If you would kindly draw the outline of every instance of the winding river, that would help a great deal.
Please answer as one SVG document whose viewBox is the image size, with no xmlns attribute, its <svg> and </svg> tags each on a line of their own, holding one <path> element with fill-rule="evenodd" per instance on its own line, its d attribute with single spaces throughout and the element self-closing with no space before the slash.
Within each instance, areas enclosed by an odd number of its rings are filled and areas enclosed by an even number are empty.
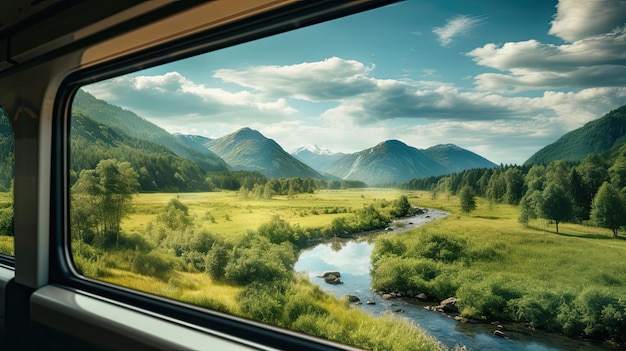
<svg viewBox="0 0 626 351">
<path fill-rule="evenodd" d="M 441 313 L 429 311 L 424 308 L 427 304 L 415 302 L 411 299 L 393 299 L 385 300 L 378 294 L 371 290 L 370 263 L 370 256 L 373 246 L 371 240 L 376 234 L 371 234 L 363 237 L 352 239 L 338 239 L 318 245 L 301 253 L 295 268 L 296 272 L 307 272 L 312 283 L 317 283 L 325 291 L 341 298 L 347 294 L 357 296 L 364 303 L 354 306 L 375 315 L 401 310 L 397 315 L 409 319 L 449 348 L 453 348 L 457 345 L 464 346 L 469 350 L 550 351 L 581 350 L 604 350 L 599 345 L 575 340 L 555 334 L 538 331 L 532 331 L 521 325 L 505 323 L 504 328 L 505 338 L 494 336 L 495 327 L 489 324 L 473 323 L 461 323 Z M 391 226 L 393 234 L 410 229 L 432 220 L 449 215 L 447 212 L 430 208 L 426 213 L 395 221 Z M 336 285 L 326 284 L 322 278 L 317 278 L 325 271 L 339 271 L 344 284 Z M 365 304 L 366 300 L 375 304 Z"/>
</svg>

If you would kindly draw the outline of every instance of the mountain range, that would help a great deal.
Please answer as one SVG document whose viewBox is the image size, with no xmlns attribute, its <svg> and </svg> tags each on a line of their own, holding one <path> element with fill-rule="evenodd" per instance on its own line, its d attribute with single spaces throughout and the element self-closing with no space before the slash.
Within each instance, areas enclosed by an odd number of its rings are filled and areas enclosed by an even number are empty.
<svg viewBox="0 0 626 351">
<path fill-rule="evenodd" d="M 372 185 L 406 182 L 411 179 L 457 172 L 471 168 L 488 168 L 496 165 L 476 154 L 452 144 L 438 145 L 424 150 L 409 146 L 398 140 L 388 140 L 356 153 L 335 153 L 318 145 L 295 149 L 290 155 L 275 141 L 264 136 L 258 131 L 248 128 L 243 128 L 221 138 L 212 139 L 195 135 L 171 134 L 132 112 L 98 99 L 80 89 L 73 101 L 73 115 L 80 116 L 82 123 L 75 123 L 77 140 L 82 145 L 88 145 L 89 138 L 104 131 L 117 139 L 113 143 L 118 149 L 115 155 L 123 155 L 122 146 L 126 153 L 137 159 L 141 153 L 133 150 L 134 145 L 140 145 L 142 140 L 153 150 L 146 154 L 148 158 L 156 158 L 155 152 L 164 153 L 153 145 L 160 145 L 172 153 L 169 158 L 173 160 L 177 157 L 196 163 L 201 170 L 212 172 L 221 172 L 229 170 L 257 171 L 269 178 L 287 178 L 291 177 L 356 180 Z M 77 154 L 80 150 L 74 150 L 74 160 L 84 160 Z M 104 141 L 99 139 L 98 145 L 103 145 Z M 87 165 L 94 160 L 85 160 Z M 189 165 L 183 168 L 189 170 Z"/>
<path fill-rule="evenodd" d="M 321 146 L 311 145 L 297 148 L 289 154 L 275 141 L 250 128 L 243 128 L 223 137 L 215 139 L 194 135 L 171 134 L 132 112 L 98 99 L 80 89 L 73 100 L 72 162 L 78 168 L 93 168 L 100 158 L 114 158 L 131 161 L 141 174 L 142 189 L 152 191 L 163 189 L 200 189 L 208 171 L 214 174 L 231 170 L 257 171 L 267 177 L 286 178 L 294 177 L 355 180 L 364 182 L 371 186 L 403 182 L 413 179 L 461 172 L 466 169 L 489 168 L 497 166 L 483 157 L 453 144 L 441 144 L 425 149 L 420 149 L 410 146 L 399 140 L 387 140 L 369 148 L 353 153 L 335 153 Z M 527 160 L 524 164 L 547 163 L 556 160 L 580 161 L 592 152 L 610 155 L 621 153 L 626 147 L 626 106 L 622 106 L 587 124 L 564 135 L 555 142 L 543 148 Z M 1 142 L 2 154 L 10 155 L 9 143 Z M 0 178 L 9 180 L 12 169 L 7 168 L 7 175 Z M 0 128 L 0 134 L 10 136 L 8 132 Z M 4 180 L 0 185 L 6 187 Z"/>
</svg>

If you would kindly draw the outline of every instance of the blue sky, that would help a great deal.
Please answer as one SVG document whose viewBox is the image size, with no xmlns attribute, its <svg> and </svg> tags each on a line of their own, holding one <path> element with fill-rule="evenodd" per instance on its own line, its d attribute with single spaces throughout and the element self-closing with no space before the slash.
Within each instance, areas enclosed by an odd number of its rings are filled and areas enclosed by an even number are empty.
<svg viewBox="0 0 626 351">
<path fill-rule="evenodd" d="M 391 6 L 286 33 L 104 81 L 84 88 L 99 98 L 128 109 L 169 131 L 218 138 L 243 127 L 250 127 L 273 139 L 288 151 L 301 145 L 316 144 L 337 152 L 356 152 L 373 146 L 387 139 L 398 139 L 416 148 L 425 148 L 438 144 L 453 143 L 477 153 L 496 163 L 522 163 L 535 152 L 564 134 L 626 103 L 626 0 L 496 1 L 441 0 L 429 2 L 408 0 Z"/>
</svg>

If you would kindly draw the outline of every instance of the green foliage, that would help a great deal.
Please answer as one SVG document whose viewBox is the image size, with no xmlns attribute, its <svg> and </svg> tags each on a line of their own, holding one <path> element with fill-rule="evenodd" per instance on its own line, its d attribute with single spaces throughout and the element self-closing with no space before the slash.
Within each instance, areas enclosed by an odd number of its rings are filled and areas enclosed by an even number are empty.
<svg viewBox="0 0 626 351">
<path fill-rule="evenodd" d="M 100 244 L 109 246 L 110 236 L 115 236 L 114 242 L 119 242 L 120 226 L 122 218 L 128 214 L 131 209 L 131 198 L 137 192 L 138 182 L 138 175 L 129 162 L 119 162 L 113 159 L 100 161 L 94 170 L 82 170 L 76 183 L 72 186 L 71 191 L 72 196 L 71 207 L 72 218 L 71 219 L 72 231 L 80 235 L 93 230 L 96 234 Z"/>
<path fill-rule="evenodd" d="M 453 262 L 459 260 L 464 256 L 467 245 L 466 241 L 457 237 L 440 234 L 426 234 L 420 237 L 419 244 L 413 248 L 414 252 L 418 255 L 422 257 L 436 261 L 449 262 Z"/>
<path fill-rule="evenodd" d="M 14 135 L 12 126 L 8 117 L 0 107 L 0 191 L 5 192 L 12 188 L 12 184 L 14 176 Z"/>
<path fill-rule="evenodd" d="M 219 242 L 215 242 L 212 246 L 210 250 L 206 253 L 205 258 L 205 267 L 206 271 L 209 275 L 215 279 L 220 280 L 225 277 L 226 267 L 229 261 L 230 257 L 230 249 L 224 244 Z"/>
<path fill-rule="evenodd" d="M 604 182 L 598 191 L 592 203 L 591 218 L 594 223 L 602 227 L 610 229 L 613 233 L 613 237 L 617 237 L 618 230 L 621 226 L 626 225 L 626 201 L 623 195 L 618 191 L 609 182 Z"/>
<path fill-rule="evenodd" d="M 586 156 L 592 153 L 599 153 L 610 149 L 616 145 L 623 143 L 623 137 L 626 133 L 626 105 L 615 110 L 611 111 L 602 117 L 564 135 L 555 142 L 545 147 L 537 152 L 526 161 L 524 165 L 541 164 L 547 164 L 555 160 L 579 161 L 583 160 Z"/>
<path fill-rule="evenodd" d="M 0 235 L 0 255 L 3 255 L 14 256 L 14 240 L 12 236 L 10 236 Z"/>
<path fill-rule="evenodd" d="M 473 318 L 480 319 L 511 319 L 507 312 L 507 302 L 521 297 L 520 292 L 510 284 L 508 279 L 498 278 L 492 279 L 485 279 L 475 284 L 466 284 L 461 286 L 457 291 L 457 296 L 462 315 Z"/>
<path fill-rule="evenodd" d="M 252 319 L 267 323 L 278 324 L 281 319 L 284 308 L 284 303 L 285 295 L 280 291 L 285 288 L 275 285 L 267 285 L 256 282 L 252 283 L 245 287 L 238 297 L 242 312 Z"/>
<path fill-rule="evenodd" d="M 137 252 L 133 262 L 132 271 L 139 274 L 155 277 L 164 280 L 168 277 L 174 267 L 174 263 L 169 255 L 162 253 L 152 251 L 147 253 Z"/>
<path fill-rule="evenodd" d="M 141 191 L 161 191 L 165 192 L 184 191 L 210 190 L 210 186 L 205 180 L 203 169 L 190 160 L 180 157 L 163 145 L 159 143 L 131 137 L 119 130 L 102 125 L 83 115 L 77 114 L 72 117 L 70 169 L 78 175 L 82 169 L 94 169 L 101 160 L 112 159 L 133 163 L 139 175 L 138 181 Z"/>
<path fill-rule="evenodd" d="M 408 200 L 407 196 L 405 195 L 401 195 L 400 198 L 393 203 L 393 207 L 390 211 L 390 215 L 393 217 L 400 217 L 409 216 L 412 212 L 412 207 Z"/>
<path fill-rule="evenodd" d="M 563 326 L 564 331 L 570 335 L 582 335 L 602 339 L 607 339 L 612 338 L 618 342 L 622 342 L 626 341 L 626 336 L 623 332 L 626 328 L 626 302 L 621 299 L 618 299 L 605 289 L 593 288 L 587 288 L 580 293 L 571 303 L 560 307 L 557 319 Z"/>
<path fill-rule="evenodd" d="M 8 204 L 8 206 L 0 208 L 0 235 L 13 236 L 14 222 L 14 213 L 12 204 Z"/>
<path fill-rule="evenodd" d="M 278 244 L 285 242 L 290 242 L 295 245 L 302 244 L 306 239 L 305 235 L 301 235 L 301 230 L 297 227 L 293 227 L 285 220 L 281 219 L 279 215 L 274 215 L 269 221 L 259 226 L 257 231 L 260 235 L 268 238 L 271 243 Z"/>
<path fill-rule="evenodd" d="M 506 308 L 516 321 L 520 322 L 527 323 L 534 328 L 538 328 L 546 330 L 557 331 L 560 326 L 557 320 L 558 311 L 561 306 L 567 304 L 572 297 L 561 297 L 549 291 L 539 291 L 532 294 L 526 294 L 518 298 L 509 300 Z"/>
<path fill-rule="evenodd" d="M 183 204 L 177 198 L 172 198 L 166 206 L 163 212 L 157 216 L 157 222 L 162 223 L 170 230 L 184 230 L 191 225 L 192 225 L 193 221 L 189 215 L 189 211 L 187 206 Z"/>
<path fill-rule="evenodd" d="M 476 202 L 474 194 L 474 191 L 472 187 L 467 185 L 460 189 L 459 195 L 460 203 L 462 211 L 468 214 L 472 211 L 476 209 Z"/>
<path fill-rule="evenodd" d="M 537 218 L 540 212 L 541 204 L 543 200 L 541 192 L 538 190 L 531 188 L 522 198 L 519 205 L 520 209 L 520 214 L 518 218 L 519 222 L 528 226 L 529 220 Z"/>
<path fill-rule="evenodd" d="M 558 223 L 571 218 L 572 212 L 572 204 L 570 199 L 561 186 L 555 183 L 550 183 L 544 190 L 542 194 L 542 200 L 539 204 L 539 209 L 542 217 L 552 220 L 556 223 L 556 231 L 558 234 Z"/>
<path fill-rule="evenodd" d="M 260 281 L 265 282 L 270 282 L 283 280 L 289 278 L 294 274 L 292 270 L 296 260 L 293 246 L 289 243 L 283 243 L 279 245 L 273 244 L 266 238 L 252 233 L 247 236 L 234 248 L 232 257 L 226 265 L 224 269 L 224 275 L 225 279 L 237 285 L 245 285 Z"/>
<path fill-rule="evenodd" d="M 108 134 L 103 140 L 107 148 L 122 145 L 126 141 L 131 140 L 142 149 L 156 145 L 178 156 L 182 159 L 190 160 L 189 165 L 199 166 L 203 171 L 223 171 L 227 169 L 225 162 L 208 150 L 190 147 L 181 142 L 178 138 L 159 127 L 138 116 L 132 112 L 110 104 L 96 98 L 80 89 L 74 97 L 72 108 L 72 115 L 87 117 L 99 126 L 81 131 L 76 124 L 76 119 L 72 117 L 72 140 L 75 134 L 86 137 L 83 146 L 94 143 L 92 138 L 99 133 L 98 129 L 106 128 L 118 135 L 124 134 L 124 140 L 117 139 L 116 135 Z M 74 162 L 74 156 L 81 154 L 82 150 L 77 150 L 72 144 L 72 162 Z M 109 155 L 99 159 L 116 157 L 121 160 L 121 157 Z M 91 168 L 92 166 L 77 169 Z M 203 182 L 204 178 L 197 180 Z M 101 148 L 99 152 L 105 152 Z M 176 173 L 171 171 L 172 176 Z M 79 151 L 75 155 L 74 151 Z M 138 168 L 142 167 L 137 164 Z"/>
</svg>

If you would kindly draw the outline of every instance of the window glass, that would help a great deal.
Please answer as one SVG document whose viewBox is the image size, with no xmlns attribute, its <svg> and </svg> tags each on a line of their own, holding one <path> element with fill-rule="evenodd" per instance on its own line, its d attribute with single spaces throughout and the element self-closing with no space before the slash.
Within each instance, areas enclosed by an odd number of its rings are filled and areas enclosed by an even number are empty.
<svg viewBox="0 0 626 351">
<path fill-rule="evenodd" d="M 13 180 L 14 158 L 14 139 L 13 130 L 9 118 L 4 109 L 0 105 L 0 255 L 14 256 L 13 225 Z"/>
<path fill-rule="evenodd" d="M 71 248 L 75 268 L 84 276 L 368 349 L 436 349 L 463 345 L 471 349 L 548 350 L 589 349 L 624 345 L 626 324 L 626 240 L 626 118 L 624 2 L 589 1 L 473 2 L 448 0 L 430 3 L 410 1 L 83 86 L 74 97 L 71 116 L 69 177 Z"/>
</svg>

